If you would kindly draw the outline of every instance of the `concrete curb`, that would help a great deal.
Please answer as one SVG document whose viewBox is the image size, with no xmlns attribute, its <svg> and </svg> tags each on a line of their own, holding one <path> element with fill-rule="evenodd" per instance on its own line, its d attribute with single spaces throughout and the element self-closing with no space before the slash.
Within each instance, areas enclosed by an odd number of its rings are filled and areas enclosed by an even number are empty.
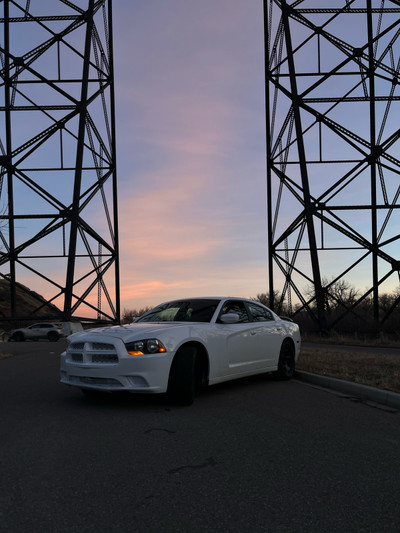
<svg viewBox="0 0 400 533">
<path fill-rule="evenodd" d="M 368 386 L 350 382 L 326 376 L 323 376 L 302 371 L 296 371 L 295 377 L 300 380 L 306 382 L 347 394 L 355 397 L 381 404 L 400 410 L 400 394 L 393 392 L 383 390 Z"/>
</svg>

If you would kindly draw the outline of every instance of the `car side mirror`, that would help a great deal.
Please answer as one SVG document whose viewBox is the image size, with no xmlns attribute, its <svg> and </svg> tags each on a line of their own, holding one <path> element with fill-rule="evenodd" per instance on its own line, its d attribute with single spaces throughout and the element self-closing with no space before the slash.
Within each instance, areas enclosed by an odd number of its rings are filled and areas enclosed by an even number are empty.
<svg viewBox="0 0 400 533">
<path fill-rule="evenodd" d="M 240 318 L 238 314 L 236 313 L 228 313 L 221 315 L 220 320 L 222 323 L 229 324 L 234 324 L 239 322 Z"/>
</svg>

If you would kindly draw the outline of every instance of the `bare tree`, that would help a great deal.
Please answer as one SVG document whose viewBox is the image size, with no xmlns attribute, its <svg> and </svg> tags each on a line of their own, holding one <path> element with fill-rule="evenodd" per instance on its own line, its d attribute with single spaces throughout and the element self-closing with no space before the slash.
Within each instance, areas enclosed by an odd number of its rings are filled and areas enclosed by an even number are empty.
<svg viewBox="0 0 400 533">
<path fill-rule="evenodd" d="M 329 313 L 340 307 L 344 307 L 348 308 L 355 303 L 359 295 L 359 290 L 357 289 L 347 281 L 343 279 L 335 280 L 334 279 L 322 278 L 322 285 L 325 310 Z M 304 290 L 304 294 L 310 299 L 315 299 L 315 289 L 313 285 L 311 285 Z"/>
<path fill-rule="evenodd" d="M 142 316 L 144 313 L 150 310 L 150 307 L 144 307 L 146 308 L 134 309 L 128 309 L 124 308 L 121 321 L 122 324 L 128 324 L 133 322 L 135 318 Z"/>
</svg>

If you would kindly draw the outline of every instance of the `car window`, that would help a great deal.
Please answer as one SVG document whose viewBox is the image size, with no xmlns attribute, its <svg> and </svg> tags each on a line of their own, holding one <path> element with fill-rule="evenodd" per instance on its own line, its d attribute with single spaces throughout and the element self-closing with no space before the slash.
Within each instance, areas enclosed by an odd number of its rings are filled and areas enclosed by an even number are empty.
<svg viewBox="0 0 400 533">
<path fill-rule="evenodd" d="M 269 310 L 262 307 L 256 304 L 248 304 L 248 307 L 252 320 L 258 322 L 270 321 L 274 319 L 272 314 Z"/>
<path fill-rule="evenodd" d="M 225 303 L 222 308 L 219 316 L 226 314 L 233 313 L 239 315 L 239 323 L 245 323 L 250 321 L 244 302 L 231 300 Z"/>
<path fill-rule="evenodd" d="M 169 322 L 173 321 L 204 322 L 210 322 L 214 314 L 219 303 L 219 300 L 211 299 L 196 299 L 194 300 L 183 300 L 170 302 L 157 307 L 151 310 L 138 319 L 137 322 Z"/>
</svg>

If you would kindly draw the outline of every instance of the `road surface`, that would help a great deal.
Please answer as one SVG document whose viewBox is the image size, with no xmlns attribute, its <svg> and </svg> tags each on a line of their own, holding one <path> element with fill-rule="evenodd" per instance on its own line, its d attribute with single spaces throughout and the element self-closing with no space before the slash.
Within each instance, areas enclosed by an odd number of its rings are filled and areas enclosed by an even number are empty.
<svg viewBox="0 0 400 533">
<path fill-rule="evenodd" d="M 0 352 L 15 352 L 13 357 L 0 360 L 0 533 L 194 533 L 201 532 L 280 533 L 371 532 L 400 533 L 400 412 L 371 406 L 296 381 L 282 382 L 263 376 L 215 386 L 201 394 L 191 407 L 175 407 L 163 396 L 136 396 L 90 399 L 58 382 L 58 355 L 64 343 L 1 343 Z"/>
</svg>

